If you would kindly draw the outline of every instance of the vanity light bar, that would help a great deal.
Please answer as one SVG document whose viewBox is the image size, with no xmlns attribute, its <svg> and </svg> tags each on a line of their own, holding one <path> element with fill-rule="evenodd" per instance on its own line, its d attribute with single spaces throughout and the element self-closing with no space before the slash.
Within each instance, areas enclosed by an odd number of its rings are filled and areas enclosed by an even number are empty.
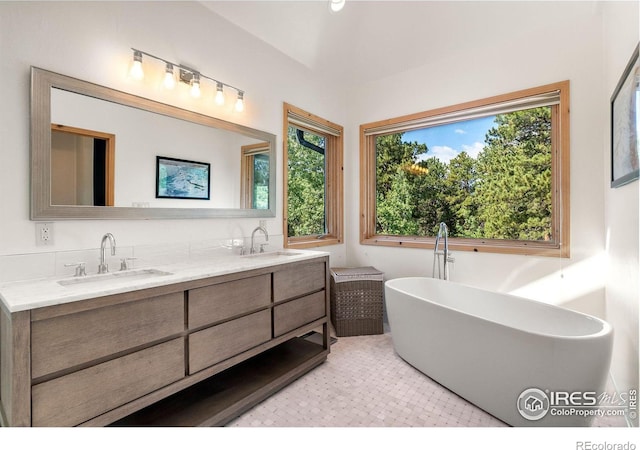
<svg viewBox="0 0 640 450">
<path fill-rule="evenodd" d="M 178 76 L 178 80 L 191 86 L 191 95 L 199 98 L 200 94 L 201 79 L 205 79 L 214 83 L 216 87 L 215 103 L 219 105 L 223 105 L 225 100 L 223 90 L 226 87 L 237 91 L 237 98 L 235 106 L 235 111 L 242 112 L 244 109 L 244 91 L 238 88 L 205 75 L 194 69 L 180 64 L 175 63 L 149 53 L 134 48 L 130 48 L 133 52 L 133 59 L 130 71 L 131 77 L 137 80 L 143 79 L 144 73 L 142 66 L 142 61 L 143 55 L 161 61 L 165 63 L 165 72 L 163 84 L 168 89 L 172 89 L 175 85 L 175 69 L 179 69 Z"/>
</svg>

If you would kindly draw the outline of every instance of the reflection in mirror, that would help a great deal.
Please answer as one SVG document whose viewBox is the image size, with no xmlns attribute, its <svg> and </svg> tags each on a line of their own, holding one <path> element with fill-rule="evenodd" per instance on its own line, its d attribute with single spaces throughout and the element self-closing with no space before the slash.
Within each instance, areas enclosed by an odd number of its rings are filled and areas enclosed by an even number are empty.
<svg viewBox="0 0 640 450">
<path fill-rule="evenodd" d="M 115 136 L 111 134 L 65 126 L 58 124 L 51 124 L 51 205 L 114 206 L 114 184 Z"/>
<path fill-rule="evenodd" d="M 241 163 L 241 178 L 242 182 L 241 201 L 242 208 L 263 209 L 269 209 L 269 172 L 270 168 L 269 161 L 269 147 L 267 142 L 252 145 L 242 146 Z"/>
<path fill-rule="evenodd" d="M 32 67 L 32 219 L 105 218 L 273 217 L 275 212 L 275 136 L 271 134 L 138 97 Z M 167 198 L 156 195 L 156 161 L 158 157 L 202 162 L 210 167 L 210 199 Z"/>
</svg>

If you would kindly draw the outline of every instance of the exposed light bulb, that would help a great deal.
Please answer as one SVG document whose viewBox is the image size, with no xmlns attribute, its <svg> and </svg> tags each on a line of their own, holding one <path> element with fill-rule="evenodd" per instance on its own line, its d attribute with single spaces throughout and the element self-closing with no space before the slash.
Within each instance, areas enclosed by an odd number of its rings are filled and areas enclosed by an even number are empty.
<svg viewBox="0 0 640 450">
<path fill-rule="evenodd" d="M 243 97 L 244 93 L 242 91 L 238 91 L 238 95 L 235 106 L 235 110 L 238 112 L 243 112 L 244 110 L 244 101 Z"/>
<path fill-rule="evenodd" d="M 191 83 L 191 90 L 190 90 L 192 97 L 196 98 L 200 97 L 201 94 L 200 85 L 199 75 L 195 73 L 194 72 L 193 77 Z"/>
<path fill-rule="evenodd" d="M 215 103 L 220 106 L 224 105 L 225 101 L 225 98 L 223 90 L 223 84 L 219 82 L 217 82 L 217 91 L 215 97 Z"/>
<path fill-rule="evenodd" d="M 142 80 L 144 77 L 144 72 L 142 66 L 142 53 L 138 50 L 134 51 L 133 61 L 131 65 L 129 73 L 132 78 L 136 80 Z"/>
<path fill-rule="evenodd" d="M 174 63 L 157 56 L 132 48 L 133 54 L 133 58 L 129 71 L 129 75 L 132 79 L 141 80 L 145 77 L 142 65 L 142 59 L 144 55 L 153 59 L 161 61 L 165 64 L 165 70 L 162 82 L 164 88 L 171 90 L 180 82 L 190 86 L 190 95 L 195 98 L 200 98 L 202 94 L 201 77 L 216 83 L 216 92 L 214 98 L 214 102 L 220 106 L 224 105 L 227 101 L 224 90 L 225 86 L 237 91 L 237 98 L 234 109 L 238 112 L 243 112 L 245 108 L 244 101 L 244 92 L 237 88 L 202 74 L 198 71 L 180 64 Z M 176 73 L 176 67 L 179 71 Z"/>
<path fill-rule="evenodd" d="M 170 90 L 174 88 L 176 83 L 174 75 L 174 69 L 173 64 L 169 63 L 166 63 L 166 69 L 163 84 L 166 89 L 170 89 Z"/>
<path fill-rule="evenodd" d="M 344 5 L 345 7 L 346 0 L 330 0 L 330 10 L 333 12 L 338 12 L 343 9 Z"/>
</svg>

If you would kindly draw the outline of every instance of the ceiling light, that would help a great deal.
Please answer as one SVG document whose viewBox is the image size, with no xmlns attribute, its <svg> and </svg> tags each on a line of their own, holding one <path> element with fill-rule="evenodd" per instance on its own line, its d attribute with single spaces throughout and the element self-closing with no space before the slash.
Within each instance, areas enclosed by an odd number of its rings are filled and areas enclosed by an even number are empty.
<svg viewBox="0 0 640 450">
<path fill-rule="evenodd" d="M 333 12 L 338 12 L 343 9 L 344 5 L 345 7 L 346 0 L 330 0 L 330 10 Z"/>
</svg>

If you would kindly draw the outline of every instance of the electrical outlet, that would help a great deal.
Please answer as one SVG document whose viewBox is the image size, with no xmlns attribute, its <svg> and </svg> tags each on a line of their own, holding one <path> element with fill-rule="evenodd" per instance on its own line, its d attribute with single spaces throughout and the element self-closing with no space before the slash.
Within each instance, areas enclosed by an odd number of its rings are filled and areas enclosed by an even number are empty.
<svg viewBox="0 0 640 450">
<path fill-rule="evenodd" d="M 36 246 L 48 246 L 53 245 L 53 223 L 36 223 Z"/>
<path fill-rule="evenodd" d="M 266 219 L 263 219 L 259 220 L 259 226 L 265 228 L 266 230 L 266 226 L 267 222 Z"/>
</svg>

